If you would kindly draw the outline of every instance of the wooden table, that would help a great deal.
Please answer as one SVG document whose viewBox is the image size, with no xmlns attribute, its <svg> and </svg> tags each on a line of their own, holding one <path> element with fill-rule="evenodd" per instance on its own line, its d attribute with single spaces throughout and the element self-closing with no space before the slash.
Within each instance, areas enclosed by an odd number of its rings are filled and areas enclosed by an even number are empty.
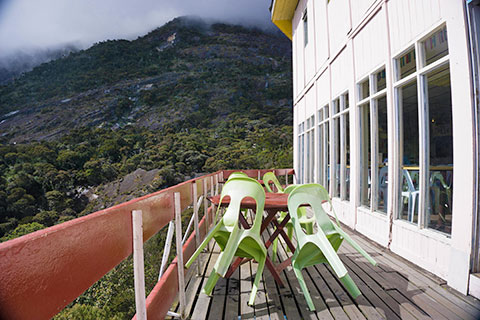
<svg viewBox="0 0 480 320">
<path fill-rule="evenodd" d="M 281 211 L 288 212 L 288 194 L 280 193 L 271 193 L 267 192 L 265 200 L 264 210 L 268 215 L 263 219 L 261 227 L 261 235 L 269 224 L 273 223 L 276 228 L 274 232 L 266 242 L 264 246 L 268 249 L 275 239 L 280 235 L 293 253 L 295 251 L 295 247 L 283 229 L 290 219 L 290 215 L 288 213 L 281 223 L 279 223 L 276 218 L 277 212 Z M 276 266 L 267 255 L 265 264 L 271 273 L 275 280 L 280 286 L 284 287 L 284 283 L 280 277 L 280 272 L 291 264 L 291 257 Z M 256 203 L 254 199 L 249 197 L 247 197 L 242 200 L 241 207 L 243 209 L 256 209 Z M 209 198 L 209 200 L 215 205 L 228 206 L 230 200 L 229 196 L 224 197 L 221 204 L 219 204 L 220 199 L 220 194 Z M 235 270 L 239 267 L 242 262 L 248 259 L 238 257 L 232 264 L 226 275 L 227 278 L 231 276 Z M 250 227 L 243 214 L 239 214 L 239 221 L 245 229 Z"/>
</svg>

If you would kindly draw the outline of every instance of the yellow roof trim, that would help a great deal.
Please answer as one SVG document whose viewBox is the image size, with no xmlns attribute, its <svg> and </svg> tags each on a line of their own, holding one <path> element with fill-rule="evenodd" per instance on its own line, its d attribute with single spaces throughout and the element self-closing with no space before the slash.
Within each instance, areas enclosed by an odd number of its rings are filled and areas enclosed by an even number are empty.
<svg viewBox="0 0 480 320">
<path fill-rule="evenodd" d="M 275 0 L 273 4 L 272 9 L 271 19 L 274 24 L 292 41 L 292 21 L 294 13 L 298 3 L 298 0 Z"/>
<path fill-rule="evenodd" d="M 292 40 L 292 24 L 291 20 L 276 20 L 272 22 L 291 40 Z"/>
</svg>

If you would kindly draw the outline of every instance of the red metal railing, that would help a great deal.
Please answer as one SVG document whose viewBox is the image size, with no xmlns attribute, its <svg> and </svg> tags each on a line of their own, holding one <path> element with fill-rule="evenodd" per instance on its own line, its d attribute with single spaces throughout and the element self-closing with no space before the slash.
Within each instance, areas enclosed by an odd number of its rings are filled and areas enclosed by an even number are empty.
<svg viewBox="0 0 480 320">
<path fill-rule="evenodd" d="M 180 193 L 182 212 L 193 202 L 192 189 L 195 185 L 199 194 L 203 194 L 203 184 L 209 190 L 212 186 L 214 176 L 227 178 L 230 173 L 238 170 L 226 170 L 203 176 L 122 204 L 23 236 L 0 244 L 0 319 L 48 319 L 56 314 L 132 253 L 132 221 L 131 214 L 133 210 L 141 210 L 143 218 L 143 241 L 147 240 L 158 232 L 174 218 L 174 193 Z M 177 263 L 175 258 L 147 298 L 147 315 L 149 319 L 163 319 L 178 293 Z M 293 169 L 277 169 L 275 170 L 242 170 L 253 178 L 261 177 L 266 171 L 274 171 L 278 175 L 294 175 Z M 192 255 L 195 249 L 195 236 L 193 232 L 183 246 L 184 262 Z M 206 221 L 206 215 L 200 222 L 199 227 L 202 240 L 212 221 Z"/>
</svg>

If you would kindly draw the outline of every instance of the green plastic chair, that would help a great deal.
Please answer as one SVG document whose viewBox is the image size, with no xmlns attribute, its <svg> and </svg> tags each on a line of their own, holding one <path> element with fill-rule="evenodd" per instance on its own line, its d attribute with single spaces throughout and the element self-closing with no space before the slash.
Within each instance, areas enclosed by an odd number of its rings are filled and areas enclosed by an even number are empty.
<svg viewBox="0 0 480 320">
<path fill-rule="evenodd" d="M 227 180 L 227 181 L 234 178 L 248 178 L 248 175 L 242 172 L 234 172 L 230 174 Z"/>
<path fill-rule="evenodd" d="M 345 240 L 368 260 L 372 265 L 376 265 L 375 260 L 341 229 L 336 215 L 334 211 L 336 223 L 332 222 L 322 207 L 322 202 L 326 200 L 331 204 L 330 198 L 325 188 L 318 184 L 307 184 L 296 187 L 290 194 L 288 200 L 288 207 L 292 219 L 297 240 L 297 245 L 296 250 L 292 258 L 292 266 L 299 282 L 310 310 L 314 311 L 315 307 L 311 298 L 303 277 L 301 270 L 306 267 L 321 263 L 328 263 L 332 268 L 350 294 L 355 300 L 361 293 L 347 272 L 347 270 L 336 253 L 338 249 L 344 240 Z M 310 205 L 313 209 L 318 226 L 316 233 L 309 235 L 305 234 L 300 225 L 297 212 L 299 207 L 303 204 Z"/>
<path fill-rule="evenodd" d="M 222 250 L 217 260 L 206 284 L 203 290 L 205 294 L 210 295 L 215 285 L 220 277 L 224 277 L 229 268 L 234 256 L 254 259 L 259 263 L 256 275 L 250 296 L 249 305 L 253 305 L 259 283 L 265 264 L 267 252 L 260 233 L 265 201 L 265 193 L 263 187 L 254 179 L 242 177 L 229 179 L 222 190 L 220 200 L 220 204 L 225 196 L 230 196 L 230 203 L 220 221 L 208 234 L 205 239 L 185 265 L 188 269 L 213 237 Z M 252 197 L 256 202 L 256 214 L 253 224 L 250 229 L 243 229 L 238 221 L 240 212 L 241 200 L 246 197 Z"/>
<path fill-rule="evenodd" d="M 313 230 L 315 221 L 315 217 L 308 217 L 306 208 L 300 206 L 297 211 L 299 221 L 301 226 L 305 229 L 307 234 L 313 234 Z M 277 257 L 278 243 L 278 236 L 274 241 L 272 247 L 273 258 L 272 259 L 274 263 Z M 287 235 L 291 240 L 293 236 L 293 225 L 292 221 L 288 221 L 286 225 L 287 231 Z M 300 185 L 290 185 L 284 189 L 284 193 L 289 193 Z M 280 224 L 286 216 L 288 212 L 280 212 L 280 216 L 278 220 Z M 287 247 L 287 252 L 289 252 L 291 248 Z"/>
<path fill-rule="evenodd" d="M 274 192 L 270 186 L 270 183 L 273 183 L 277 189 L 279 194 L 284 192 L 284 189 L 277 178 L 273 172 L 268 172 L 266 173 L 265 173 L 262 179 L 266 189 L 267 189 L 267 191 L 272 193 Z"/>
</svg>

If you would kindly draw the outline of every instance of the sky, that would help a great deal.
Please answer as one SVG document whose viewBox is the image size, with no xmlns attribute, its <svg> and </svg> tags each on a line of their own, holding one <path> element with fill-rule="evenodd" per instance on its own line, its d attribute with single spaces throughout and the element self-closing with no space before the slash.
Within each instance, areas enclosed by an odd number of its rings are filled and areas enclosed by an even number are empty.
<svg viewBox="0 0 480 320">
<path fill-rule="evenodd" d="M 69 44 L 73 44 L 81 48 L 85 48 L 97 42 L 109 39 L 133 39 L 150 31 L 179 16 L 188 15 L 195 15 L 203 18 L 266 28 L 272 27 L 269 17 L 270 0 L 0 0 L 0 56 L 12 55 L 19 51 L 26 51 L 59 47 Z"/>
</svg>

